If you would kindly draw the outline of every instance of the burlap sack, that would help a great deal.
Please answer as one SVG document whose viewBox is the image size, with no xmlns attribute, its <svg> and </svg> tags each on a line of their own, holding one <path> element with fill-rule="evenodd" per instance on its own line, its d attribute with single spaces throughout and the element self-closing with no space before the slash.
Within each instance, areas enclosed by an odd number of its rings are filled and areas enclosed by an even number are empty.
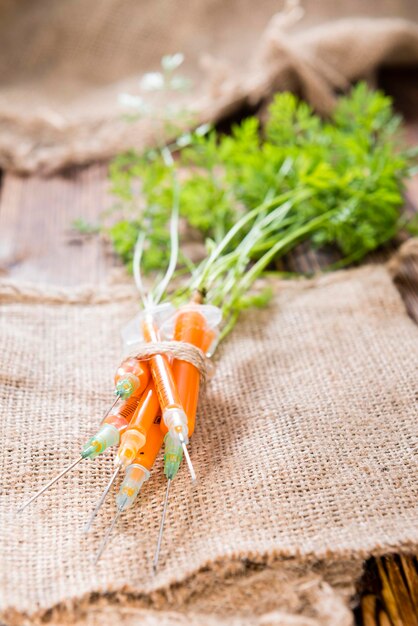
<svg viewBox="0 0 418 626">
<path fill-rule="evenodd" d="M 399 16 L 418 19 L 418 7 L 415 0 L 387 1 L 383 9 L 379 0 L 352 0 L 348 3 L 305 1 L 306 18 L 295 28 L 302 12 L 297 3 L 289 1 L 281 13 L 282 3 L 271 0 L 255 3 L 248 0 L 233 1 L 203 0 L 140 0 L 68 0 L 64 3 L 50 0 L 0 3 L 0 166 L 25 171 L 51 171 L 67 165 L 108 158 L 124 148 L 142 147 L 154 141 L 157 131 L 147 115 L 131 125 L 123 121 L 117 95 L 122 92 L 138 91 L 138 76 L 158 68 L 161 55 L 180 51 L 186 54 L 185 74 L 194 81 L 194 88 L 183 96 L 169 95 L 169 104 L 191 112 L 192 123 L 218 120 L 246 105 L 254 107 L 279 88 L 297 91 L 321 112 L 329 112 L 334 102 L 334 91 L 346 90 L 352 80 L 374 77 L 381 66 L 402 66 L 418 62 L 418 27 Z M 384 16 L 384 11 L 400 19 L 345 19 L 320 26 L 314 25 L 325 18 L 358 15 Z M 154 96 L 142 92 L 145 101 L 156 105 Z"/>
<path fill-rule="evenodd" d="M 317 279 L 279 283 L 274 303 L 267 309 L 246 313 L 217 355 L 217 371 L 202 400 L 191 452 L 199 479 L 194 488 L 184 467 L 173 485 L 159 574 L 152 576 L 152 560 L 164 490 L 161 457 L 136 506 L 121 519 L 111 544 L 96 568 L 91 561 L 116 508 L 112 497 L 104 508 L 90 536 L 83 535 L 83 524 L 112 470 L 112 453 L 83 465 L 18 517 L 16 507 L 60 468 L 76 456 L 82 442 L 90 436 L 110 399 L 111 373 L 119 357 L 119 329 L 139 306 L 130 289 L 102 295 L 92 290 L 76 292 L 41 291 L 5 281 L 0 284 L 2 470 L 1 475 L 1 586 L 0 613 L 7 624 L 20 625 L 45 620 L 52 624 L 144 624 L 348 626 L 353 622 L 349 604 L 363 559 L 371 554 L 418 549 L 417 467 L 413 457 L 417 442 L 416 403 L 418 333 L 384 267 L 370 266 Z"/>
</svg>

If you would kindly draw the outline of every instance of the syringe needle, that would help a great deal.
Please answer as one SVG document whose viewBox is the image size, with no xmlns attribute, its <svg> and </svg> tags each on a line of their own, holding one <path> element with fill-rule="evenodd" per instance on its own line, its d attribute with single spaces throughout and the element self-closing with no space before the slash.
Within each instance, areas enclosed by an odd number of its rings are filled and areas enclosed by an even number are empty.
<svg viewBox="0 0 418 626">
<path fill-rule="evenodd" d="M 106 532 L 106 533 L 98 551 L 94 560 L 94 564 L 97 564 L 105 549 L 109 542 L 114 528 L 123 510 L 128 498 L 126 497 L 125 499 L 118 508 L 116 514 L 113 519 L 111 524 Z"/>
<path fill-rule="evenodd" d="M 161 546 L 163 534 L 166 515 L 168 503 L 170 487 L 171 485 L 171 479 L 167 479 L 167 485 L 164 502 L 162 514 L 160 525 L 158 538 L 153 564 L 153 569 L 154 575 L 156 574 L 158 565 Z"/>
<path fill-rule="evenodd" d="M 103 424 L 104 421 L 109 414 L 113 409 L 120 399 L 120 398 L 119 394 L 115 399 L 113 403 L 104 415 L 101 420 L 100 424 Z"/>
<path fill-rule="evenodd" d="M 17 514 L 21 512 L 34 501 L 40 496 L 44 493 L 55 483 L 61 478 L 69 472 L 79 463 L 84 460 L 84 456 L 80 456 L 51 480 L 43 487 L 37 492 L 26 502 L 17 510 Z"/>
<path fill-rule="evenodd" d="M 85 526 L 84 531 L 85 533 L 89 532 L 92 525 L 110 490 L 121 468 L 121 465 L 118 465 L 115 470 L 111 478 L 103 492 L 98 502 L 94 508 Z"/>
<path fill-rule="evenodd" d="M 179 438 L 181 443 L 188 467 L 192 480 L 193 481 L 197 480 L 196 479 L 196 474 L 188 451 L 187 448 L 185 441 L 182 435 L 181 434 Z"/>
</svg>

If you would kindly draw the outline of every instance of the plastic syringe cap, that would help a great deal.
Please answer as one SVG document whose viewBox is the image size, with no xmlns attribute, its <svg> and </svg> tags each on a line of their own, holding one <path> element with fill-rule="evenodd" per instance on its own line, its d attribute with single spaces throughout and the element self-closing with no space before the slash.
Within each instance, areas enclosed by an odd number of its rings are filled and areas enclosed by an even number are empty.
<svg viewBox="0 0 418 626">
<path fill-rule="evenodd" d="M 127 323 L 122 329 L 121 334 L 123 343 L 126 350 L 137 344 L 143 342 L 143 337 L 141 327 L 141 322 L 146 314 L 151 313 L 158 327 L 160 327 L 167 318 L 171 316 L 175 310 L 172 304 L 168 302 L 165 302 L 154 306 L 146 311 L 142 311 Z"/>
</svg>

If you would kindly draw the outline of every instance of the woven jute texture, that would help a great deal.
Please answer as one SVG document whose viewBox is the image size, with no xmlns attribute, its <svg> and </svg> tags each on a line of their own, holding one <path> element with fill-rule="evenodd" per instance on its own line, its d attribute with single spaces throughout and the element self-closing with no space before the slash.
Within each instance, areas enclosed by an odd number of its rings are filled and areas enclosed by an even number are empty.
<svg viewBox="0 0 418 626">
<path fill-rule="evenodd" d="M 6 623 L 24 625 L 48 617 L 50 624 L 175 624 L 348 626 L 353 622 L 348 604 L 365 556 L 393 551 L 414 551 L 418 545 L 417 467 L 414 458 L 418 432 L 416 414 L 418 332 L 384 266 L 371 266 L 314 279 L 280 283 L 270 308 L 246 313 L 217 354 L 215 375 L 208 384 L 200 406 L 198 424 L 190 448 L 199 480 L 194 487 L 184 466 L 173 484 L 159 573 L 152 576 L 152 559 L 165 485 L 160 457 L 135 507 L 122 517 L 109 547 L 96 567 L 91 560 L 116 509 L 111 496 L 90 536 L 83 535 L 83 524 L 113 470 L 112 452 L 84 464 L 18 517 L 15 512 L 19 504 L 76 456 L 81 445 L 94 430 L 110 399 L 111 373 L 119 358 L 119 328 L 136 313 L 137 301 L 129 289 L 108 294 L 44 291 L 7 282 L 0 283 L 0 343 L 2 350 L 0 381 L 2 445 L 0 533 L 1 614 Z"/>
<path fill-rule="evenodd" d="M 162 129 L 151 122 L 149 114 L 132 124 L 124 122 L 117 97 L 120 92 L 138 93 L 154 108 L 153 118 L 162 116 L 161 106 L 168 104 L 178 112 L 187 109 L 189 124 L 218 120 L 245 106 L 253 107 L 266 101 L 274 90 L 287 89 L 298 92 L 321 112 L 329 112 L 335 101 L 335 92 L 346 90 L 351 82 L 363 78 L 374 80 L 380 67 L 389 65 L 404 66 L 418 62 L 418 26 L 403 17 L 418 20 L 418 8 L 415 0 L 352 0 L 346 3 L 323 0 L 319 3 L 314 0 L 279 2 L 271 0 L 255 3 L 250 0 L 113 0 L 68 0 L 61 2 L 46 0 L 12 2 L 4 0 L 0 4 L 0 166 L 25 171 L 50 171 L 68 165 L 108 158 L 124 148 L 143 147 L 161 137 Z M 138 91 L 139 77 L 146 72 L 159 70 L 160 56 L 181 51 L 187 56 L 183 72 L 195 84 L 189 93 L 157 97 L 153 94 Z M 319 26 L 321 19 L 345 17 Z M 353 19 L 347 17 L 352 15 L 375 16 Z M 383 19 L 382 14 L 396 17 Z"/>
</svg>

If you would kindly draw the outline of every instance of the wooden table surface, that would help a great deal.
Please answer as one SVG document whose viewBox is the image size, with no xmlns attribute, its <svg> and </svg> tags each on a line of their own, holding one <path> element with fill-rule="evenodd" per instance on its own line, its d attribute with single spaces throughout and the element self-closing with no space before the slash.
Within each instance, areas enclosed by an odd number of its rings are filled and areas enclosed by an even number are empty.
<svg viewBox="0 0 418 626">
<path fill-rule="evenodd" d="M 4 175 L 0 198 L 0 272 L 12 278 L 71 287 L 84 283 L 105 284 L 111 268 L 117 264 L 117 259 L 109 253 L 98 237 L 82 237 L 72 230 L 72 222 L 81 216 L 88 222 L 96 223 L 99 215 L 111 202 L 107 189 L 106 165 L 93 165 L 82 169 L 75 169 L 63 175 L 44 178 L 33 176 L 24 178 L 8 172 Z"/>
<path fill-rule="evenodd" d="M 19 280 L 69 287 L 85 284 L 103 285 L 109 282 L 112 269 L 122 265 L 105 241 L 97 236 L 81 235 L 71 226 L 79 217 L 91 224 L 96 224 L 102 211 L 112 205 L 107 178 L 107 165 L 93 165 L 84 168 L 71 170 L 64 175 L 57 175 L 47 178 L 33 176 L 24 177 L 11 173 L 4 174 L 0 194 L 0 275 Z M 306 274 L 318 272 L 331 262 L 339 259 L 334 251 L 314 251 L 306 244 L 302 244 L 298 249 L 287 256 L 282 265 L 284 270 Z M 409 212 L 418 212 L 418 176 L 409 182 L 405 209 Z M 389 244 L 382 250 L 373 255 L 373 259 L 386 258 L 396 249 L 396 242 Z"/>
</svg>

